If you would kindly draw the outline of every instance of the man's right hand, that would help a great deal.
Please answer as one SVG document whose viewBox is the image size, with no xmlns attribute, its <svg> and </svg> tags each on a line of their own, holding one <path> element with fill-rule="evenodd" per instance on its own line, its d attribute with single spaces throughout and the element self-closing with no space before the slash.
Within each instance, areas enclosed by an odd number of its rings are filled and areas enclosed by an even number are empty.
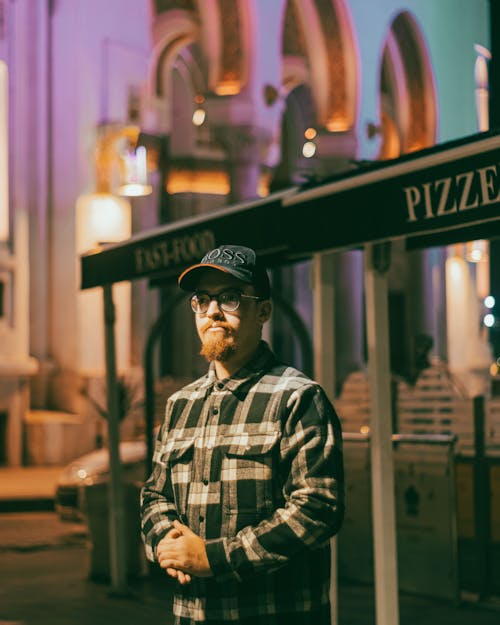
<svg viewBox="0 0 500 625">
<path fill-rule="evenodd" d="M 159 542 L 156 549 L 157 555 L 157 559 L 159 560 L 161 555 L 167 547 L 169 542 L 177 539 L 182 535 L 180 531 L 176 528 L 172 528 Z M 190 574 L 184 572 L 170 567 L 166 568 L 166 573 L 170 576 L 178 581 L 182 585 L 190 583 L 191 579 Z"/>
</svg>

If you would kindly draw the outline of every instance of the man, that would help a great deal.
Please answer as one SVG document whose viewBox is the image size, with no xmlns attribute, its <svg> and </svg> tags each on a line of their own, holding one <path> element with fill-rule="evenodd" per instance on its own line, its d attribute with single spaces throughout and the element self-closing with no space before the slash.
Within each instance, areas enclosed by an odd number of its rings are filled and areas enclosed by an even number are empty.
<svg viewBox="0 0 500 625">
<path fill-rule="evenodd" d="M 175 624 L 182 625 L 199 623 L 253 625 L 325 625 L 330 623 L 329 589 L 330 575 L 329 538 L 339 530 L 344 512 L 343 473 L 340 423 L 322 388 L 302 373 L 277 361 L 267 344 L 261 340 L 262 327 L 271 315 L 270 287 L 267 273 L 260 265 L 253 250 L 237 245 L 224 245 L 208 253 L 200 263 L 186 269 L 179 277 L 179 287 L 192 293 L 190 301 L 202 347 L 201 352 L 210 363 L 208 374 L 168 398 L 165 417 L 156 442 L 152 474 L 141 490 L 142 531 L 148 559 L 157 562 L 177 583 L 174 599 Z"/>
</svg>

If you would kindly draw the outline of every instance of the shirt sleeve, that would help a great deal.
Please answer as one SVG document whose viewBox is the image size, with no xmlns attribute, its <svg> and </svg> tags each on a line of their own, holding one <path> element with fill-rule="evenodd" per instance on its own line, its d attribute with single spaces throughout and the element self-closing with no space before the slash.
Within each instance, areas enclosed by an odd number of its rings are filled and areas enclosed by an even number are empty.
<svg viewBox="0 0 500 625">
<path fill-rule="evenodd" d="M 341 429 L 340 423 L 332 405 L 319 385 L 309 385 L 292 393 L 285 408 L 283 432 L 280 449 L 280 470 L 283 482 L 284 505 L 276 509 L 272 515 L 255 526 L 246 526 L 233 537 L 210 540 L 206 545 L 208 558 L 212 572 L 218 581 L 233 579 L 241 581 L 260 572 L 275 570 L 284 565 L 302 552 L 320 547 L 341 528 L 344 512 L 344 486 Z"/>
<path fill-rule="evenodd" d="M 170 482 L 167 478 L 167 468 L 163 456 L 163 441 L 166 434 L 166 420 L 157 437 L 152 462 L 152 473 L 141 489 L 140 503 L 141 525 L 142 536 L 145 547 L 146 556 L 151 561 L 156 561 L 156 547 L 159 542 L 172 528 L 174 520 L 179 519 L 175 504 Z"/>
</svg>

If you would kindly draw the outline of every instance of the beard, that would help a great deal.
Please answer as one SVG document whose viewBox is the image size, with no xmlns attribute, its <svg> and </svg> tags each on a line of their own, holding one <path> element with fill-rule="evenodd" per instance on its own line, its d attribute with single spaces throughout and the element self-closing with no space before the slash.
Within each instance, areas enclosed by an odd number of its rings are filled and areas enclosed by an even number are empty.
<svg viewBox="0 0 500 625">
<path fill-rule="evenodd" d="M 221 336 L 218 332 L 214 336 L 209 333 L 205 333 L 202 340 L 202 344 L 200 354 L 209 362 L 215 361 L 224 362 L 230 359 L 237 352 L 237 346 L 235 337 L 229 332 Z"/>
</svg>

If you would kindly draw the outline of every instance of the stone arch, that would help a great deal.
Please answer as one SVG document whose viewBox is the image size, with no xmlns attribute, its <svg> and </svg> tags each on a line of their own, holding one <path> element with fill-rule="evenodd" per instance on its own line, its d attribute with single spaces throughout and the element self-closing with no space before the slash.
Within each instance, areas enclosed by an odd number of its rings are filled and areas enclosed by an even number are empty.
<svg viewBox="0 0 500 625">
<path fill-rule="evenodd" d="M 416 20 L 410 13 L 405 11 L 399 14 L 392 22 L 384 45 L 380 75 L 380 102 L 382 143 L 379 158 L 391 158 L 430 146 L 435 143 L 437 128 L 437 113 L 435 87 L 430 59 L 421 31 Z"/>
<path fill-rule="evenodd" d="M 248 80 L 249 49 L 249 34 L 248 29 L 251 23 L 251 15 L 249 3 L 244 0 L 198 0 L 198 9 L 201 25 L 201 43 L 204 55 L 208 63 L 208 84 L 209 90 L 217 95 L 235 95 L 239 93 Z"/>
<path fill-rule="evenodd" d="M 151 59 L 149 76 L 150 92 L 154 97 L 165 99 L 165 89 L 166 77 L 173 58 L 185 47 L 199 38 L 199 25 L 196 13 L 186 10 L 173 9 L 154 15 L 152 26 L 153 49 Z"/>
<path fill-rule="evenodd" d="M 157 116 L 157 125 L 165 130 L 170 127 L 169 94 L 168 84 L 174 59 L 185 49 L 190 46 L 196 46 L 198 50 L 196 56 L 203 70 L 204 81 L 203 94 L 212 93 L 219 95 L 235 95 L 239 93 L 247 81 L 249 72 L 248 63 L 249 31 L 252 22 L 248 3 L 243 0 L 152 0 L 152 30 L 153 48 L 148 79 L 147 95 Z"/>
<path fill-rule="evenodd" d="M 172 156 L 177 156 L 191 154 L 196 151 L 196 146 L 199 142 L 206 129 L 206 123 L 203 128 L 193 123 L 193 115 L 196 108 L 203 108 L 204 96 L 206 92 L 206 77 L 204 71 L 204 65 L 199 46 L 195 43 L 190 43 L 182 48 L 173 60 L 169 69 L 170 75 L 169 83 L 170 87 L 169 99 L 175 124 L 171 127 L 170 138 L 170 152 Z"/>
<path fill-rule="evenodd" d="M 281 159 L 273 171 L 271 180 L 270 191 L 276 191 L 288 187 L 292 184 L 299 184 L 304 182 L 304 176 L 312 163 L 301 154 L 305 139 L 305 132 L 307 128 L 317 126 L 316 110 L 311 91 L 307 84 L 301 83 L 290 90 L 286 98 L 286 106 L 282 117 L 281 132 Z"/>
<path fill-rule="evenodd" d="M 282 39 L 283 69 L 282 83 L 284 90 L 288 92 L 299 84 L 306 83 L 310 86 L 316 106 L 318 124 L 331 132 L 343 132 L 352 128 L 356 119 L 358 100 L 358 66 L 356 46 L 348 11 L 344 0 L 289 0 L 286 4 Z"/>
</svg>

